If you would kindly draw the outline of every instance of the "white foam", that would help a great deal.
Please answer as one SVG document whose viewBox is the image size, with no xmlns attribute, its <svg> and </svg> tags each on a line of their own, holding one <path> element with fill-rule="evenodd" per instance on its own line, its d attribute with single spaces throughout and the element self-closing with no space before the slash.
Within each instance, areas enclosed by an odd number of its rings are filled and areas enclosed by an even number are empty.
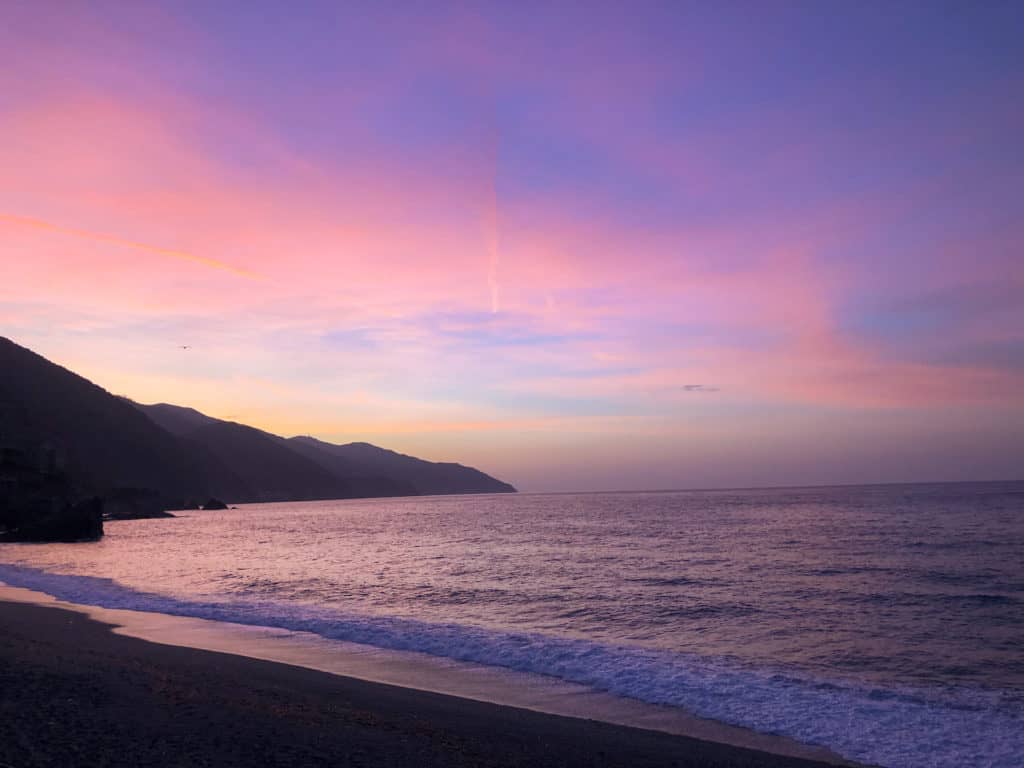
<svg viewBox="0 0 1024 768">
<path fill-rule="evenodd" d="M 553 677 L 646 702 L 681 707 L 700 716 L 825 747 L 849 759 L 895 768 L 1020 768 L 1024 745 L 1024 713 L 1019 706 L 982 691 L 897 690 L 809 679 L 775 670 L 751 669 L 723 660 L 529 633 L 510 633 L 454 624 L 437 624 L 400 618 L 337 613 L 301 605 L 267 602 L 196 602 L 127 589 L 108 579 L 53 574 L 26 567 L 0 565 L 0 580 L 75 603 L 154 612 L 313 633 L 326 638 L 483 664 Z"/>
</svg>

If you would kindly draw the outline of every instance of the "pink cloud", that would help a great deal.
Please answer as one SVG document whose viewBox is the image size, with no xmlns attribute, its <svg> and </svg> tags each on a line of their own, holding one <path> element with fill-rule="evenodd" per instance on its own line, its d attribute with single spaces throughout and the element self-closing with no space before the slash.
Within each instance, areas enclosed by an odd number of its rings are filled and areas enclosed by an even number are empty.
<svg viewBox="0 0 1024 768">
<path fill-rule="evenodd" d="M 733 220 L 634 221 L 598 190 L 587 196 L 562 189 L 504 192 L 497 174 L 492 117 L 482 113 L 479 146 L 387 153 L 364 116 L 404 95 L 400 78 L 375 85 L 351 84 L 332 101 L 356 147 L 327 158 L 299 144 L 240 97 L 219 100 L 178 90 L 165 79 L 118 74 L 121 91 L 67 72 L 106 73 L 117 56 L 153 62 L 128 40 L 111 56 L 102 50 L 108 34 L 76 17 L 78 48 L 18 49 L 11 55 L 36 75 L 31 89 L 0 72 L 0 83 L 10 94 L 0 125 L 0 242 L 0 315 L 6 327 L 110 387 L 149 400 L 177 400 L 284 431 L 394 434 L 681 430 L 650 423 L 648 409 L 747 404 L 856 409 L 920 409 L 942 404 L 1022 405 L 1022 373 L 982 366 L 891 358 L 879 342 L 850 334 L 841 315 L 852 295 L 877 296 L 962 285 L 968 273 L 979 282 L 1024 284 L 1016 228 L 953 244 L 921 261 L 913 284 L 893 287 L 885 270 L 835 253 L 919 206 L 921 189 L 900 189 L 831 202 L 737 211 Z M 733 137 L 694 132 L 686 143 L 659 140 L 646 128 L 627 130 L 666 84 L 685 84 L 701 64 L 679 77 L 661 62 L 640 57 L 620 79 L 608 80 L 591 64 L 616 50 L 614 38 L 582 52 L 567 51 L 549 94 L 572 99 L 562 111 L 530 114 L 537 132 L 564 132 L 642 177 L 723 197 L 747 175 L 769 199 L 788 171 L 808 172 L 822 162 L 820 142 L 774 147 L 754 169 L 722 164 Z M 550 67 L 514 51 L 490 51 L 485 22 L 456 14 L 439 22 L 432 34 L 461 44 L 436 64 L 442 72 L 473 69 L 467 85 L 486 108 L 519 67 Z M 982 341 L 1012 337 L 1014 324 L 967 320 L 941 340 Z M 551 416 L 544 399 L 595 399 L 607 413 Z M 178 21 L 170 34 L 212 57 L 215 44 Z M 398 73 L 431 59 L 437 37 L 404 53 Z M 499 341 L 533 336 L 537 343 L 473 345 L 463 339 L 482 329 Z M 167 360 L 166 347 L 186 334 L 196 354 Z M 310 109 L 325 93 L 311 86 L 288 102 Z M 358 332 L 348 346 L 329 342 L 337 331 Z M 618 105 L 620 118 L 597 120 L 607 103 Z M 682 388 L 700 382 L 719 391 L 695 394 Z M 763 124 L 780 131 L 787 121 L 767 115 Z M 978 248 L 1003 256 L 971 262 Z"/>
</svg>

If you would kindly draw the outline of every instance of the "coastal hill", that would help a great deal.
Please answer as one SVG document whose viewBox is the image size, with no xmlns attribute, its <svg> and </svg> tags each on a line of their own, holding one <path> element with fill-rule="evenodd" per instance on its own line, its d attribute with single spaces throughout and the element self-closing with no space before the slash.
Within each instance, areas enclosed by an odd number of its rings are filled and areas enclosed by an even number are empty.
<svg viewBox="0 0 1024 768">
<path fill-rule="evenodd" d="M 214 496 L 233 502 L 279 501 L 447 493 L 514 492 L 514 488 L 479 471 L 456 464 L 427 462 L 365 444 L 334 445 L 307 438 L 286 439 L 242 424 L 215 419 L 188 408 L 168 404 L 140 405 L 116 395 L 0 336 L 0 449 L 51 445 L 53 455 L 81 494 L 113 495 L 126 489 L 144 489 L 158 494 L 165 508 Z"/>
<path fill-rule="evenodd" d="M 151 405 L 131 404 L 167 431 L 182 440 L 201 446 L 246 483 L 250 495 L 261 501 L 304 500 L 335 498 L 418 495 L 430 491 L 421 490 L 399 475 L 373 472 L 357 464 L 333 463 L 330 456 L 318 450 L 310 452 L 296 449 L 289 440 L 249 426 L 211 418 L 193 409 L 164 403 Z M 469 492 L 470 488 L 462 487 L 452 493 Z M 492 479 L 491 490 L 495 490 L 497 481 Z"/>
<path fill-rule="evenodd" d="M 358 468 L 360 472 L 372 475 L 402 478 L 423 494 L 439 494 L 515 492 L 515 488 L 474 468 L 455 463 L 443 463 L 431 462 L 385 449 L 363 442 L 357 442 L 339 445 L 323 442 L 308 436 L 292 437 L 287 443 L 294 449 L 303 453 L 332 471 L 344 471 L 348 468 Z"/>
<path fill-rule="evenodd" d="M 231 496 L 246 490 L 235 476 L 212 456 L 176 438 L 131 405 L 85 379 L 0 336 L 0 447 L 32 454 L 38 452 L 37 446 L 50 445 L 53 465 L 68 475 L 81 495 L 131 487 L 152 489 L 167 499 L 229 491 Z"/>
</svg>

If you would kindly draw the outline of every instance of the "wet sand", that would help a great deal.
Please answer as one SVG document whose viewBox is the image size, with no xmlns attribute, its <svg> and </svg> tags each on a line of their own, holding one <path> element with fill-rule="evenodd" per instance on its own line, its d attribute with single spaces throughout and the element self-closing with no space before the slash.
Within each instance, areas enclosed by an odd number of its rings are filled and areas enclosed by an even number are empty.
<svg viewBox="0 0 1024 768">
<path fill-rule="evenodd" d="M 537 712 L 378 683 L 240 656 L 156 643 L 112 633 L 111 627 L 72 610 L 0 601 L 0 764 L 17 768 L 48 766 L 700 766 L 826 768 L 827 764 L 659 732 Z"/>
</svg>

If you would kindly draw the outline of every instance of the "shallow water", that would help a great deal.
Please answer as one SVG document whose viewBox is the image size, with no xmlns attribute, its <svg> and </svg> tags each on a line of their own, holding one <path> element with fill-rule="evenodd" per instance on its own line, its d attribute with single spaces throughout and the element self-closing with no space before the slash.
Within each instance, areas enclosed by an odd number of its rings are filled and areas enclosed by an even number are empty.
<svg viewBox="0 0 1024 768">
<path fill-rule="evenodd" d="M 93 545 L 3 545 L 0 550 L 0 580 L 77 602 L 157 611 L 314 632 L 320 636 L 545 674 L 647 702 L 680 706 L 703 716 L 828 747 L 849 758 L 894 767 L 1020 766 L 1024 744 L 1024 484 L 957 484 L 665 493 L 487 496 L 255 505 L 217 513 L 185 513 L 178 519 L 111 523 L 105 540 Z"/>
</svg>

